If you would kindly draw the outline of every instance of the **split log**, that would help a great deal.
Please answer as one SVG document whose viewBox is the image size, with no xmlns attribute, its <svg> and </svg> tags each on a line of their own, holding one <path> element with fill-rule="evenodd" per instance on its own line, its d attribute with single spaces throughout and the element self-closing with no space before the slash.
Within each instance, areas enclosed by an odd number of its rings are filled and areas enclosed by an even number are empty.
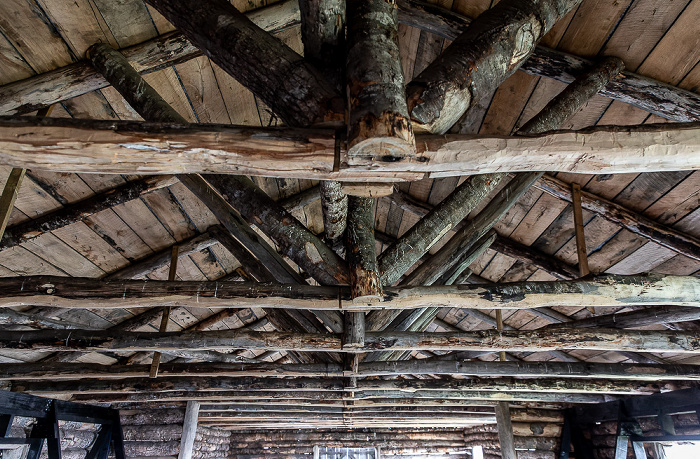
<svg viewBox="0 0 700 459">
<path fill-rule="evenodd" d="M 658 307 L 645 308 L 634 311 L 595 316 L 587 318 L 574 320 L 563 323 L 557 323 L 548 325 L 542 328 L 543 330 L 559 328 L 618 328 L 620 329 L 642 327 L 650 325 L 667 324 L 691 321 L 700 320 L 700 310 L 693 308 L 674 307 L 664 306 L 656 306 Z"/>
<path fill-rule="evenodd" d="M 241 176 L 213 175 L 206 175 L 205 179 L 231 205 L 243 215 L 251 224 L 255 224 L 278 245 L 286 255 L 320 283 L 327 285 L 348 284 L 349 280 L 347 267 L 344 261 L 315 235 L 283 208 L 270 198 L 249 179 Z"/>
<path fill-rule="evenodd" d="M 467 284 L 451 286 L 413 287 L 388 287 L 384 289 L 383 303 L 354 305 L 348 287 L 265 284 L 242 282 L 231 283 L 211 281 L 182 281 L 176 282 L 145 280 L 102 281 L 88 278 L 71 278 L 55 276 L 35 276 L 0 278 L 0 307 L 32 305 L 71 308 L 93 308 L 100 309 L 153 306 L 161 306 L 242 308 L 251 307 L 316 309 L 323 310 L 411 309 L 428 306 L 479 309 L 527 309 L 545 306 L 621 306 L 643 305 L 700 306 L 700 280 L 692 276 L 673 276 L 649 274 L 632 276 L 610 275 L 593 277 L 585 280 L 508 283 L 504 284 Z"/>
<path fill-rule="evenodd" d="M 19 351 L 36 350 L 57 352 L 74 351 L 130 351 L 227 350 L 232 349 L 346 352 L 397 351 L 452 351 L 507 350 L 536 352 L 565 349 L 694 353 L 700 352 L 700 334 L 691 332 L 663 331 L 639 331 L 602 329 L 591 331 L 587 329 L 558 329 L 546 331 L 496 331 L 490 330 L 471 332 L 429 333 L 399 332 L 366 332 L 364 346 L 345 348 L 339 336 L 328 334 L 303 334 L 238 330 L 194 332 L 173 332 L 157 333 L 125 332 L 117 335 L 103 331 L 71 330 L 6 331 L 0 339 L 0 349 Z"/>
<path fill-rule="evenodd" d="M 700 260 L 700 240 L 692 236 L 652 220 L 642 215 L 632 211 L 614 202 L 585 191 L 581 191 L 581 204 L 582 208 L 594 213 L 607 220 L 619 225 L 635 234 L 646 238 L 656 243 L 696 260 Z M 552 176 L 544 175 L 536 185 L 539 189 L 560 199 L 571 202 L 572 198 L 570 186 L 564 182 Z"/>
<path fill-rule="evenodd" d="M 31 240 L 45 233 L 85 219 L 101 211 L 138 198 L 142 195 L 170 185 L 176 182 L 173 176 L 153 176 L 129 182 L 102 193 L 97 194 L 81 201 L 76 202 L 36 218 L 7 228 L 0 242 L 0 251 L 5 250 Z"/>
<path fill-rule="evenodd" d="M 148 0 L 151 4 L 218 65 L 262 100 L 289 126 L 306 126 L 322 122 L 339 121 L 344 113 L 342 99 L 321 73 L 292 50 L 257 26 L 228 2 L 224 0 L 209 0 L 205 2 L 198 0 Z"/>
<path fill-rule="evenodd" d="M 382 285 L 378 269 L 374 228 L 374 209 L 375 199 L 351 196 L 349 200 L 348 224 L 345 235 L 346 249 L 346 258 L 349 266 L 351 297 L 355 303 L 369 303 L 383 300 Z"/>
<path fill-rule="evenodd" d="M 346 79 L 348 99 L 348 148 L 346 160 L 349 165 L 363 164 L 371 165 L 377 162 L 394 162 L 409 159 L 415 155 L 415 140 L 409 117 L 398 43 L 398 31 L 396 7 L 393 1 L 377 0 L 359 0 L 347 2 L 347 28 L 348 46 L 346 66 Z"/>
<path fill-rule="evenodd" d="M 430 65 L 407 85 L 406 90 L 411 118 L 427 131 L 439 134 L 446 132 L 483 94 L 489 94 L 521 66 L 534 50 L 536 44 L 558 20 L 579 4 L 581 0 L 545 0 L 524 3 L 516 0 L 500 2 L 482 14 Z"/>
<path fill-rule="evenodd" d="M 184 173 L 219 173 L 362 182 L 391 182 L 419 179 L 427 173 L 434 177 L 541 170 L 599 174 L 608 173 L 671 171 L 700 168 L 700 161 L 695 153 L 698 148 L 698 127 L 695 123 L 628 126 L 600 126 L 578 131 L 556 131 L 536 136 L 502 137 L 450 135 L 440 136 L 417 136 L 419 161 L 375 164 L 371 166 L 342 166 L 334 172 L 335 134 L 330 130 L 234 127 L 227 125 L 194 125 L 186 126 L 120 121 L 85 120 L 49 118 L 41 120 L 23 117 L 0 119 L 0 163 L 12 166 L 26 166 L 31 169 L 59 172 L 179 174 Z"/>
</svg>

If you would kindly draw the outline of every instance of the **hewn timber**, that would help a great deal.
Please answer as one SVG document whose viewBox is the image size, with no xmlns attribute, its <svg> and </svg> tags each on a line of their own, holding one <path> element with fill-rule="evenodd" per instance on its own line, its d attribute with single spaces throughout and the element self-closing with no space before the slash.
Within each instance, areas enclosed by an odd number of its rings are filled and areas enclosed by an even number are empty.
<svg viewBox="0 0 700 459">
<path fill-rule="evenodd" d="M 344 370 L 342 364 L 332 363 L 309 364 L 259 363 L 161 363 L 158 377 L 279 377 L 284 376 L 307 377 L 331 377 L 354 376 L 358 377 L 410 375 L 451 375 L 485 377 L 549 378 L 609 380 L 664 381 L 700 381 L 700 369 L 697 365 L 683 364 L 621 364 L 581 362 L 496 362 L 475 360 L 471 361 L 410 360 L 401 361 L 360 363 L 358 371 Z M 0 380 L 72 380 L 85 378 L 114 379 L 145 377 L 148 373 L 149 365 L 100 365 L 80 363 L 47 364 L 43 363 L 8 363 L 0 367 Z"/>
<path fill-rule="evenodd" d="M 515 444 L 509 406 L 508 402 L 499 402 L 495 408 L 497 424 L 497 435 L 502 459 L 517 459 L 517 454 L 515 448 Z"/>
<path fill-rule="evenodd" d="M 351 293 L 353 300 L 358 303 L 364 303 L 383 300 L 382 285 L 378 269 L 374 228 L 374 209 L 375 199 L 351 196 L 349 202 L 348 223 L 345 235 L 346 251 L 346 257 L 349 269 Z"/>
<path fill-rule="evenodd" d="M 391 285 L 395 282 L 436 243 L 477 206 L 479 202 L 495 188 L 503 177 L 497 174 L 484 174 L 470 177 L 438 205 L 381 254 L 378 260 L 380 273 L 383 285 Z M 372 325 L 373 328 L 380 325 Z"/>
<path fill-rule="evenodd" d="M 149 0 L 147 1 L 172 23 L 213 61 L 263 101 L 289 126 L 307 126 L 321 122 L 340 121 L 344 112 L 342 98 L 321 72 L 288 47 L 256 25 L 226 0 Z"/>
<path fill-rule="evenodd" d="M 490 94 L 525 62 L 534 50 L 536 44 L 558 20 L 579 4 L 581 0 L 545 0 L 524 2 L 517 0 L 505 0 L 483 13 L 468 26 L 440 56 L 408 84 L 406 89 L 411 119 L 425 130 L 439 134 L 446 132 L 478 100 L 485 94 Z"/>
<path fill-rule="evenodd" d="M 327 245 L 287 211 L 263 192 L 248 177 L 225 175 L 206 175 L 205 180 L 250 223 L 256 225 L 281 248 L 282 252 L 320 283 L 326 285 L 349 284 L 348 268 L 345 261 L 334 252 Z"/>
<path fill-rule="evenodd" d="M 172 184 L 176 179 L 171 176 L 154 176 L 128 182 L 108 191 L 97 194 L 81 201 L 76 202 L 36 218 L 7 228 L 0 242 L 0 251 L 5 250 L 33 239 L 45 233 L 85 219 L 103 210 L 137 198 L 141 195 Z"/>
<path fill-rule="evenodd" d="M 200 404 L 196 401 L 189 401 L 186 406 L 185 417 L 183 423 L 178 459 L 192 459 L 193 449 L 197 433 L 197 421 L 198 423 Z"/>
<path fill-rule="evenodd" d="M 358 0 L 347 2 L 347 37 L 346 76 L 348 111 L 348 148 L 346 160 L 348 164 L 372 164 L 376 162 L 393 162 L 405 160 L 415 155 L 415 140 L 408 112 L 403 74 L 399 51 L 397 13 L 394 2 L 383 0 Z"/>
<path fill-rule="evenodd" d="M 181 376 L 182 377 L 144 378 L 126 378 L 118 380 L 85 379 L 74 381 L 67 380 L 57 381 L 13 381 L 13 390 L 33 391 L 37 390 L 61 392 L 72 390 L 77 393 L 144 392 L 187 390 L 210 390 L 247 391 L 258 390 L 299 392 L 300 398 L 308 391 L 335 391 L 340 396 L 352 398 L 352 393 L 357 393 L 359 397 L 387 398 L 381 393 L 387 391 L 405 391 L 409 397 L 412 391 L 447 393 L 457 398 L 470 392 L 491 392 L 496 395 L 501 392 L 542 392 L 563 394 L 574 393 L 609 394 L 626 395 L 655 393 L 659 391 L 659 385 L 649 382 L 627 381 L 605 381 L 566 379 L 549 379 L 515 380 L 511 378 L 444 380 L 360 380 L 355 388 L 343 388 L 341 379 L 326 379 L 299 377 L 291 379 L 243 377 L 222 377 L 212 378 Z M 685 383 L 676 383 L 683 387 Z"/>
<path fill-rule="evenodd" d="M 526 309 L 545 306 L 626 306 L 639 305 L 700 306 L 700 279 L 692 276 L 676 276 L 650 274 L 630 276 L 612 275 L 598 276 L 583 280 L 528 282 L 497 284 L 467 284 L 448 286 L 384 287 L 383 303 L 354 304 L 348 287 L 299 285 L 263 284 L 245 282 L 187 281 L 174 282 L 146 280 L 129 280 L 103 281 L 87 278 L 48 276 L 33 276 L 0 278 L 0 307 L 32 305 L 71 308 L 112 308 L 165 306 L 242 308 L 251 307 L 334 310 L 408 309 L 431 306 L 476 309 Z"/>
<path fill-rule="evenodd" d="M 581 207 L 625 228 L 630 231 L 663 246 L 696 260 L 700 260 L 700 240 L 690 235 L 652 220 L 642 215 L 629 210 L 618 204 L 589 192 L 581 190 Z M 552 176 L 546 175 L 535 185 L 540 189 L 558 198 L 572 202 L 572 194 L 570 186 L 564 182 Z"/>
<path fill-rule="evenodd" d="M 597 329 L 556 329 L 543 331 L 499 331 L 489 330 L 470 332 L 424 333 L 408 332 L 365 332 L 364 346 L 344 347 L 338 334 L 262 332 L 235 330 L 196 332 L 170 332 L 162 333 L 124 332 L 119 334 L 90 330 L 62 330 L 6 331 L 0 339 L 0 349 L 11 351 L 41 350 L 55 352 L 78 351 L 130 351 L 211 350 L 243 349 L 336 352 L 409 351 L 423 350 L 440 351 L 454 351 L 507 350 L 536 352 L 565 349 L 694 353 L 700 353 L 700 332 Z"/>
<path fill-rule="evenodd" d="M 26 169 L 20 168 L 12 168 L 7 178 L 1 195 L 0 196 L 0 241 L 4 234 L 12 212 L 14 208 L 14 205 L 26 173 Z"/>
<path fill-rule="evenodd" d="M 343 166 L 337 171 L 333 170 L 336 140 L 334 131 L 322 129 L 263 128 L 235 127 L 228 125 L 196 125 L 184 126 L 153 123 L 48 118 L 42 120 L 23 118 L 0 118 L 0 163 L 12 166 L 24 165 L 31 169 L 64 172 L 165 174 L 176 173 L 218 173 L 367 182 L 403 181 L 421 178 L 426 172 L 434 177 L 502 172 L 523 172 L 544 170 L 594 174 L 685 170 L 700 168 L 700 160 L 695 153 L 699 147 L 698 125 L 693 123 L 589 128 L 581 131 L 557 131 L 535 136 L 502 137 L 451 135 L 439 136 L 417 136 L 418 161 L 376 164 L 372 166 Z"/>
<path fill-rule="evenodd" d="M 557 323 L 548 325 L 542 329 L 567 328 L 618 328 L 620 329 L 641 327 L 650 325 L 665 324 L 700 320 L 700 310 L 693 308 L 662 306 L 645 308 L 634 311 L 602 315 L 582 319 L 578 319 L 563 323 Z"/>
</svg>

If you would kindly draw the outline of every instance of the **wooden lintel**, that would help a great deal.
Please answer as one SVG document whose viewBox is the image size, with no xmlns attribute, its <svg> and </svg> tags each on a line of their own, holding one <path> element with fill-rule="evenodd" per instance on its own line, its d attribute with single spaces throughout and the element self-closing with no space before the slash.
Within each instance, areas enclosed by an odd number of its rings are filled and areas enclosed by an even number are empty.
<svg viewBox="0 0 700 459">
<path fill-rule="evenodd" d="M 133 307 L 176 306 L 200 308 L 214 307 L 233 308 L 252 307 L 331 310 L 413 309 L 427 306 L 478 309 L 526 309 L 547 306 L 622 306 L 641 305 L 700 306 L 700 279 L 692 276 L 677 276 L 650 274 L 631 276 L 612 275 L 598 276 L 583 280 L 527 282 L 499 284 L 468 284 L 448 286 L 384 287 L 384 301 L 380 303 L 362 304 L 353 303 L 348 287 L 299 285 L 239 282 L 233 283 L 210 281 L 182 281 L 176 282 L 145 280 L 102 281 L 88 278 L 73 278 L 54 276 L 33 276 L 0 278 L 0 307 L 31 305 L 70 308 L 90 308 L 103 309 Z"/>
</svg>

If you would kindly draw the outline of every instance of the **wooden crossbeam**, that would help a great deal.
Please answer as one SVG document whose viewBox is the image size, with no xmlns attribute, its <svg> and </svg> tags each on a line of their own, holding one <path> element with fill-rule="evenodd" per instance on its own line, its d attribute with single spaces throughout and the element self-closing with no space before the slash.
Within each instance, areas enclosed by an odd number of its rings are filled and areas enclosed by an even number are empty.
<svg viewBox="0 0 700 459">
<path fill-rule="evenodd" d="M 237 127 L 226 125 L 204 125 L 174 126 L 139 122 L 60 119 L 2 118 L 0 122 L 0 147 L 3 152 L 0 163 L 12 166 L 23 165 L 33 169 L 62 172 L 139 173 L 163 174 L 174 173 L 220 173 L 368 182 L 402 181 L 421 178 L 425 173 L 435 177 L 497 172 L 560 171 L 595 174 L 686 170 L 700 168 L 698 156 L 698 125 L 693 123 L 589 128 L 581 131 L 560 131 L 525 137 L 502 137 L 450 135 L 417 137 L 417 160 L 392 163 L 378 163 L 371 166 L 348 166 L 334 172 L 335 131 Z M 58 154 L 62 161 L 54 161 Z"/>
<path fill-rule="evenodd" d="M 566 349 L 610 351 L 630 351 L 700 353 L 700 333 L 682 331 L 646 331 L 603 329 L 557 329 L 545 331 L 497 331 L 426 333 L 402 332 L 365 332 L 364 346 L 344 346 L 339 335 L 331 334 L 260 332 L 237 330 L 194 332 L 172 332 L 160 333 L 126 332 L 117 335 L 108 332 L 89 330 L 66 330 L 6 331 L 0 339 L 0 349 L 17 351 L 36 350 L 56 352 L 85 351 L 123 351 L 214 350 L 245 349 L 257 350 L 343 352 L 402 351 L 428 350 L 433 351 L 493 351 L 506 350 L 535 352 Z"/>
<path fill-rule="evenodd" d="M 419 375 L 449 375 L 489 377 L 553 378 L 607 380 L 666 381 L 700 381 L 700 369 L 698 365 L 684 364 L 621 364 L 582 362 L 507 362 L 471 360 L 446 361 L 421 359 L 417 360 L 361 363 L 356 371 L 345 369 L 341 363 L 303 364 L 268 363 L 160 363 L 159 377 L 201 377 L 205 378 L 226 377 L 333 377 L 354 376 L 361 378 L 376 376 Z M 44 364 L 35 363 L 8 363 L 0 367 L 0 380 L 78 380 L 83 378 L 114 379 L 145 377 L 149 370 L 149 365 L 101 365 L 78 363 Z"/>
<path fill-rule="evenodd" d="M 383 303 L 361 304 L 353 303 L 349 289 L 345 287 L 298 285 L 262 284 L 245 282 L 187 281 L 174 282 L 146 280 L 103 281 L 87 278 L 70 278 L 55 276 L 33 276 L 0 278 L 0 307 L 30 305 L 71 308 L 89 308 L 102 309 L 149 306 L 217 307 L 234 308 L 254 307 L 323 310 L 411 309 L 428 306 L 476 309 L 527 309 L 545 306 L 622 306 L 641 305 L 700 306 L 700 279 L 690 276 L 677 276 L 650 274 L 633 276 L 611 275 L 599 276 L 584 280 L 528 282 L 497 284 L 469 284 L 449 286 L 414 287 L 385 287 Z"/>
<path fill-rule="evenodd" d="M 563 323 L 557 323 L 548 325 L 543 329 L 566 328 L 633 328 L 661 324 L 671 324 L 681 322 L 700 320 L 700 310 L 695 308 L 660 306 L 645 308 L 633 311 L 609 314 L 573 320 Z"/>
</svg>

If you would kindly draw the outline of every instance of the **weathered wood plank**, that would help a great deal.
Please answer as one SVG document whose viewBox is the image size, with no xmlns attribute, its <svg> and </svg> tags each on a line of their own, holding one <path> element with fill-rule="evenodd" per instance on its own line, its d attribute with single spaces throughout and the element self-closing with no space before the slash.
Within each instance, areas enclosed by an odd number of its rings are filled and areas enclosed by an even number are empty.
<svg viewBox="0 0 700 459">
<path fill-rule="evenodd" d="M 270 284 L 184 281 L 177 282 L 137 280 L 102 281 L 93 279 L 44 276 L 0 278 L 0 307 L 29 305 L 74 308 L 115 308 L 152 306 L 215 307 L 236 308 L 257 307 L 335 310 L 408 309 L 431 306 L 482 309 L 526 309 L 547 306 L 620 306 L 643 305 L 700 306 L 700 279 L 690 276 L 671 276 L 650 274 L 631 276 L 608 275 L 581 280 L 478 285 L 479 284 L 420 287 L 385 287 L 382 303 L 354 304 L 348 287 Z"/>
</svg>

